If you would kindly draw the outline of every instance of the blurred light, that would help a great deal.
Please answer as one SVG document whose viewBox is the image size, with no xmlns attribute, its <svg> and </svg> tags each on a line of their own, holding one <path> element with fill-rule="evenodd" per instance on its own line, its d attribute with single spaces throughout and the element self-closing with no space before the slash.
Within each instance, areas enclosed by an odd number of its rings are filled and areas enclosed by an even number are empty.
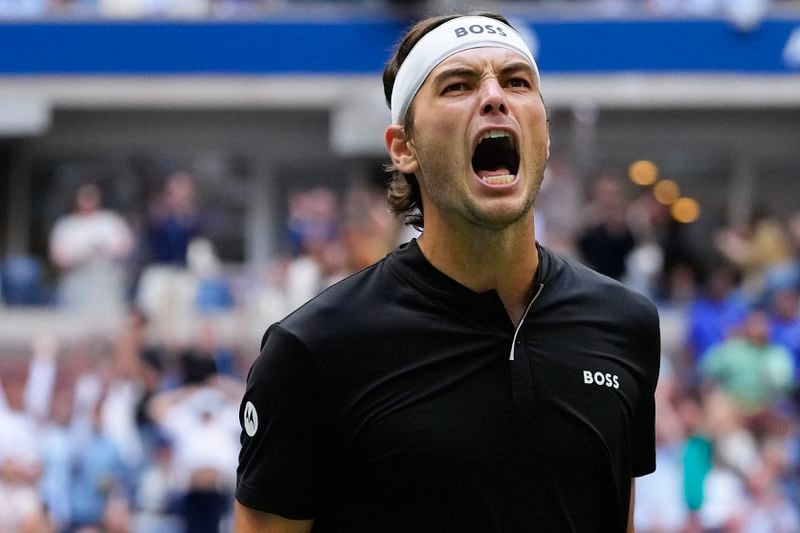
<svg viewBox="0 0 800 533">
<path fill-rule="evenodd" d="M 629 168 L 629 177 L 631 181 L 638 185 L 645 186 L 649 186 L 656 182 L 658 175 L 658 167 L 653 162 L 646 160 L 639 160 L 631 164 Z"/>
<path fill-rule="evenodd" d="M 695 199 L 688 197 L 682 197 L 674 202 L 671 207 L 671 215 L 678 222 L 686 224 L 694 222 L 699 218 L 700 212 L 700 208 L 699 204 Z"/>
<path fill-rule="evenodd" d="M 666 205 L 672 205 L 680 196 L 680 188 L 673 180 L 661 180 L 653 187 L 653 194 L 657 201 Z"/>
</svg>

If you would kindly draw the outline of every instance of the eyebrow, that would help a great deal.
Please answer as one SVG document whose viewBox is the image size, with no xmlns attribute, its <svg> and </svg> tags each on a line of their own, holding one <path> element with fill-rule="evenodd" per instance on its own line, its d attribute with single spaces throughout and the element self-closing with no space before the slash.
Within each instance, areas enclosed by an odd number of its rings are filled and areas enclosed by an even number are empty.
<svg viewBox="0 0 800 533">
<path fill-rule="evenodd" d="M 534 71 L 532 67 L 528 62 L 520 61 L 515 61 L 508 64 L 503 67 L 500 72 L 502 74 L 507 74 L 511 72 L 520 71 L 525 71 L 530 74 L 534 76 Z"/>
<path fill-rule="evenodd" d="M 455 66 L 441 71 L 435 75 L 432 81 L 435 84 L 441 83 L 445 78 L 463 76 L 461 77 L 474 78 L 479 77 L 479 75 L 473 68 L 461 66 Z M 503 66 L 500 70 L 499 75 L 503 76 L 513 72 L 521 71 L 525 71 L 535 77 L 533 69 L 530 64 L 524 61 L 514 61 Z"/>
<path fill-rule="evenodd" d="M 457 66 L 446 69 L 436 74 L 432 81 L 435 85 L 447 78 L 460 76 L 465 77 L 478 77 L 478 75 L 474 69 L 467 67 Z"/>
</svg>

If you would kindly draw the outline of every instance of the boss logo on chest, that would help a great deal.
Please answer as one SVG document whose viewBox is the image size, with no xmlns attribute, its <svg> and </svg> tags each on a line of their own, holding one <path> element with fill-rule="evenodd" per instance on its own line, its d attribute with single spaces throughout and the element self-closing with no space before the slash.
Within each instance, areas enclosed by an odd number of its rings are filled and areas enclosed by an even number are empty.
<svg viewBox="0 0 800 533">
<path fill-rule="evenodd" d="M 459 27 L 454 29 L 456 37 L 460 38 L 468 35 L 469 34 L 494 34 L 506 37 L 507 35 L 503 29 L 499 27 L 490 25 L 489 24 L 485 25 L 474 24 L 467 27 Z"/>
<path fill-rule="evenodd" d="M 619 377 L 615 374 L 599 372 L 594 372 L 587 370 L 583 370 L 583 379 L 585 384 L 590 385 L 592 384 L 600 386 L 612 387 L 615 389 L 619 389 Z"/>
</svg>

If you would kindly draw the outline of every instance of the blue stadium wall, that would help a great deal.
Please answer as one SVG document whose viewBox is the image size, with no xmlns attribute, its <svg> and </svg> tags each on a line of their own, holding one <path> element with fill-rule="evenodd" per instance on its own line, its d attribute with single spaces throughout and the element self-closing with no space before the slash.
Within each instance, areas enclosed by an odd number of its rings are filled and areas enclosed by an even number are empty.
<svg viewBox="0 0 800 533">
<path fill-rule="evenodd" d="M 291 21 L 272 20 L 239 22 L 203 21 L 177 22 L 172 21 L 0 22 L 0 76 L 75 75 L 247 75 L 262 76 L 296 74 L 347 75 L 379 72 L 407 22 L 394 18 L 362 20 L 351 18 L 347 20 Z M 530 30 L 538 45 L 538 59 L 542 72 L 559 74 L 668 73 L 725 73 L 763 75 L 800 74 L 799 61 L 794 61 L 784 52 L 793 34 L 800 41 L 800 15 L 794 18 L 768 18 L 751 32 L 739 31 L 726 20 L 543 20 L 515 19 L 518 25 Z"/>
</svg>

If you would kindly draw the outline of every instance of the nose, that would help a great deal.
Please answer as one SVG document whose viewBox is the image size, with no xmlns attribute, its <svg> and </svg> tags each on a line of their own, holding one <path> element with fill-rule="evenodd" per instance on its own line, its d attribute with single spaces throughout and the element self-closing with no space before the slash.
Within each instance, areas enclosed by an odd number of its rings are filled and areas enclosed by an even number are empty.
<svg viewBox="0 0 800 533">
<path fill-rule="evenodd" d="M 505 115 L 508 111 L 505 93 L 496 78 L 489 78 L 482 81 L 481 86 L 481 97 L 482 99 L 481 114 L 485 115 L 489 115 L 497 113 Z"/>
</svg>

